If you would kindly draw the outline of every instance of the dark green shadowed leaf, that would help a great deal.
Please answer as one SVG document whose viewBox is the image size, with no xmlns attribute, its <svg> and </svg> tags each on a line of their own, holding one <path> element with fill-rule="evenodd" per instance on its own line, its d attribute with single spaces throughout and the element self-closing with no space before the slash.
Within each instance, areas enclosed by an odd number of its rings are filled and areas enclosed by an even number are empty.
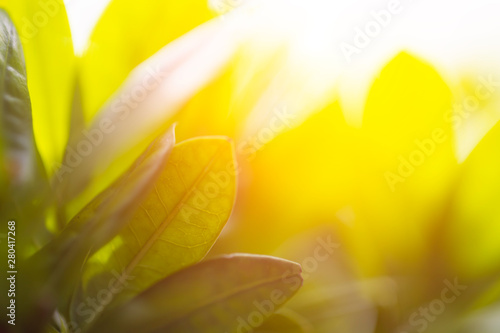
<svg viewBox="0 0 500 333">
<path fill-rule="evenodd" d="M 208 333 L 235 332 L 242 327 L 257 327 L 291 297 L 295 294 L 302 284 L 301 269 L 297 263 L 271 257 L 252 255 L 228 255 L 203 262 L 180 271 L 159 282 L 129 302 L 104 313 L 87 332 L 109 332 L 113 331 L 125 333 L 131 332 Z"/>
<path fill-rule="evenodd" d="M 2 172 L 7 175 L 9 182 L 15 186 L 24 184 L 29 181 L 33 174 L 33 166 L 34 148 L 30 100 L 27 85 L 26 73 L 21 45 L 14 27 L 5 11 L 0 10 L 0 92 L 2 100 L 0 106 L 2 150 Z"/>
<path fill-rule="evenodd" d="M 63 153 L 68 137 L 70 109 L 72 96 L 75 71 L 75 59 L 72 43 L 72 38 L 63 0 L 7 0 L 5 7 L 18 30 L 24 51 L 28 76 L 28 83 L 33 109 L 33 126 L 38 148 L 47 171 L 50 175 L 54 172 L 57 165 L 61 163 Z"/>
<path fill-rule="evenodd" d="M 28 315 L 38 320 L 25 321 L 26 329 L 32 330 L 39 327 L 39 323 L 47 319 L 58 304 L 66 304 L 80 277 L 81 269 L 87 256 L 108 242 L 127 223 L 129 218 L 137 208 L 139 204 L 150 191 L 164 166 L 174 144 L 174 135 L 172 127 L 168 132 L 153 142 L 122 177 L 117 180 L 113 185 L 97 197 L 51 242 L 34 255 L 23 269 L 27 278 L 31 283 L 31 288 L 25 291 L 28 305 L 34 305 Z M 37 280 L 29 279 L 33 276 L 38 276 Z M 34 294 L 33 290 L 41 290 Z"/>
<path fill-rule="evenodd" d="M 0 150 L 0 180 L 1 184 L 0 195 L 0 211 L 3 219 L 17 219 L 21 214 L 27 219 L 35 214 L 29 214 L 39 205 L 41 198 L 40 193 L 47 190 L 47 183 L 44 170 L 40 160 L 34 140 L 30 98 L 27 85 L 27 79 L 22 47 L 15 28 L 6 12 L 0 10 Z"/>
<path fill-rule="evenodd" d="M 6 255 L 0 266 L 0 289 L 7 293 L 9 289 L 7 283 L 7 271 L 15 271 L 20 262 L 24 260 L 29 252 L 38 245 L 36 237 L 44 235 L 43 213 L 44 197 L 47 198 L 48 184 L 38 153 L 34 139 L 32 122 L 30 98 L 27 86 L 27 80 L 23 52 L 17 32 L 11 20 L 4 10 L 0 10 L 0 210 L 1 230 L 0 251 Z M 15 250 L 16 258 L 10 262 L 7 261 L 8 250 Z M 7 305 L 8 297 L 0 297 L 0 305 L 5 309 Z M 0 326 L 2 332 L 6 321 L 1 321 Z M 8 245 L 11 240 L 11 246 Z"/>
</svg>

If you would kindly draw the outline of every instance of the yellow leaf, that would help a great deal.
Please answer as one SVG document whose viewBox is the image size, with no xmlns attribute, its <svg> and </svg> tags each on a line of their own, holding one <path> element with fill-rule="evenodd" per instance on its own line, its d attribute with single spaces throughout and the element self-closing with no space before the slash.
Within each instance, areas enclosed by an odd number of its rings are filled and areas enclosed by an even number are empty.
<svg viewBox="0 0 500 333">
<path fill-rule="evenodd" d="M 114 96 L 93 120 L 92 124 L 75 139 L 73 145 L 68 148 L 62 167 L 56 174 L 59 181 L 58 187 L 63 190 L 59 197 L 67 201 L 71 200 L 87 186 L 90 180 L 94 178 L 93 183 L 80 202 L 86 203 L 98 193 L 108 186 L 155 136 L 173 123 L 173 117 L 191 97 L 215 78 L 237 50 L 241 36 L 238 32 L 245 23 L 234 18 L 231 24 L 213 20 L 199 27 L 168 45 L 134 69 Z"/>
<path fill-rule="evenodd" d="M 89 122 L 135 67 L 158 51 L 167 44 L 215 16 L 208 7 L 208 2 L 204 0 L 165 1 L 149 0 L 139 2 L 131 0 L 113 0 L 103 14 L 92 33 L 87 50 L 82 59 L 82 84 L 84 113 L 86 120 Z"/>
<path fill-rule="evenodd" d="M 500 207 L 497 202 L 500 195 L 500 159 L 498 153 L 500 145 L 500 125 L 498 122 L 493 128 L 481 141 L 464 162 L 460 176 L 460 181 L 457 187 L 451 215 L 449 240 L 451 245 L 452 265 L 461 277 L 468 278 L 480 278 L 489 273 L 498 272 L 499 268 L 498 257 L 500 253 L 500 246 L 497 236 L 500 231 Z"/>
<path fill-rule="evenodd" d="M 268 254 L 292 236 L 303 232 L 311 227 L 334 221 L 336 211 L 349 203 L 348 199 L 358 194 L 352 184 L 358 174 L 352 170 L 356 165 L 352 157 L 358 151 L 352 148 L 354 144 L 352 129 L 348 129 L 337 102 L 333 104 L 311 117 L 300 126 L 281 135 L 269 142 L 265 143 L 266 133 L 270 128 L 264 127 L 263 134 L 243 141 L 238 145 L 237 151 L 242 171 L 242 179 L 251 178 L 251 182 L 241 183 L 246 199 L 239 202 L 236 208 L 238 220 L 230 231 L 218 244 L 227 241 L 230 249 L 248 252 L 261 251 Z M 287 119 L 277 118 L 276 126 L 285 126 Z"/>
<path fill-rule="evenodd" d="M 346 236 L 360 262 L 373 273 L 383 273 L 391 267 L 398 267 L 398 273 L 410 274 L 409 268 L 421 272 L 421 265 L 434 256 L 435 248 L 429 247 L 428 243 L 440 214 L 439 206 L 445 204 L 451 182 L 454 178 L 457 164 L 454 152 L 454 141 L 451 122 L 447 121 L 446 115 L 451 109 L 451 91 L 437 71 L 431 65 L 403 51 L 387 64 L 373 84 L 367 98 L 362 126 L 363 156 L 361 172 L 359 176 L 360 192 L 353 208 L 356 213 L 356 227 Z M 380 268 L 373 267 L 374 253 L 379 253 L 383 261 Z M 362 234 L 373 240 L 373 245 L 361 240 Z"/>
</svg>

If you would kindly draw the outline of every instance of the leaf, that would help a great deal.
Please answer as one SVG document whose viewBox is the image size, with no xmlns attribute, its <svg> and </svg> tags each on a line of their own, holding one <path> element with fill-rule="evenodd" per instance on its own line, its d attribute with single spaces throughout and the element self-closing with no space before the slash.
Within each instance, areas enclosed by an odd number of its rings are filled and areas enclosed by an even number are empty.
<svg viewBox="0 0 500 333">
<path fill-rule="evenodd" d="M 18 186 L 26 183 L 32 180 L 35 162 L 36 150 L 33 139 L 30 98 L 27 86 L 25 65 L 22 49 L 16 30 L 5 11 L 0 10 L 0 51 L 1 55 L 0 62 L 0 92 L 2 99 L 0 106 L 2 158 L 2 170 L 8 177 L 9 181 Z"/>
<path fill-rule="evenodd" d="M 27 246 L 35 232 L 41 230 L 37 224 L 41 216 L 35 216 L 40 212 L 41 200 L 41 195 L 48 185 L 40 162 L 33 135 L 31 113 L 31 107 L 26 78 L 24 59 L 21 45 L 16 30 L 5 10 L 0 10 L 0 151 L 0 170 L 4 183 L 1 190 L 0 203 L 0 216 L 3 221 L 14 220 L 16 231 L 24 236 L 17 238 L 16 251 L 18 261 L 24 260 L 25 252 Z M 6 234 L 5 239 L 2 243 L 2 250 L 7 251 Z M 2 274 L 1 285 L 6 279 L 4 269 Z M 6 223 L 4 233 L 8 232 Z M 7 261 L 1 266 L 6 268 Z M 14 236 L 15 232 L 9 235 Z"/>
<path fill-rule="evenodd" d="M 12 0 L 8 0 L 6 8 L 18 29 L 25 54 L 29 88 L 33 110 L 33 124 L 35 137 L 43 162 L 49 174 L 53 173 L 55 168 L 61 161 L 67 141 L 70 121 L 70 112 L 73 90 L 75 61 L 70 30 L 65 8 L 62 1 Z"/>
<path fill-rule="evenodd" d="M 450 184 L 454 179 L 458 165 L 454 153 L 454 138 L 451 122 L 447 121 L 447 114 L 451 109 L 452 97 L 450 89 L 438 71 L 426 62 L 405 52 L 400 52 L 382 70 L 374 82 L 368 94 L 363 117 L 362 132 L 363 149 L 360 165 L 369 167 L 361 168 L 358 182 L 360 194 L 352 208 L 357 214 L 358 224 L 347 237 L 350 244 L 361 256 L 356 259 L 367 274 L 387 274 L 388 265 L 397 270 L 389 274 L 409 274 L 410 269 L 417 275 L 429 260 L 436 260 L 436 249 L 428 246 L 429 238 L 434 231 L 436 212 L 434 208 L 446 202 Z M 368 239 L 361 235 L 377 235 Z M 380 255 L 377 259 L 373 250 Z M 389 264 L 397 261 L 397 266 Z"/>
<path fill-rule="evenodd" d="M 127 217 L 139 207 L 139 203 L 146 197 L 155 185 L 155 182 L 159 179 L 173 149 L 175 141 L 174 127 L 171 127 L 167 132 L 152 142 L 148 148 L 136 161 L 123 176 L 110 187 L 100 194 L 92 201 L 78 214 L 74 217 L 67 227 L 62 233 L 61 238 L 67 239 L 71 238 L 70 234 L 80 238 L 82 230 L 96 228 L 100 230 L 98 234 L 91 236 L 94 244 L 99 244 L 98 248 L 92 249 L 95 251 L 101 246 L 108 242 L 116 234 L 117 228 L 109 221 L 117 221 L 122 226 L 126 225 L 127 221 L 122 220 Z M 93 228 L 89 228 L 89 221 L 96 221 L 91 224 Z M 102 242 L 96 242 L 96 239 L 102 239 Z"/>
<path fill-rule="evenodd" d="M 29 221 L 36 217 L 35 211 L 40 213 L 37 206 L 41 206 L 41 193 L 47 190 L 48 185 L 44 170 L 41 164 L 34 138 L 32 125 L 30 95 L 28 91 L 26 73 L 23 53 L 20 41 L 15 28 L 8 15 L 4 10 L 0 10 L 0 94 L 1 98 L 0 111 L 0 173 L 3 179 L 0 195 L 0 207 L 2 219 L 8 219 L 23 218 L 23 224 L 36 225 Z M 31 235 L 24 233 L 25 239 L 30 239 Z M 29 228 L 23 231 L 30 232 Z"/>
<path fill-rule="evenodd" d="M 357 272 L 353 270 L 349 249 L 339 242 L 339 236 L 338 229 L 329 222 L 328 224 L 316 229 L 310 229 L 299 234 L 282 245 L 273 255 L 291 260 L 303 264 L 305 272 L 303 276 L 306 281 L 298 294 L 280 312 L 285 311 L 300 323 L 306 331 L 311 330 L 315 332 L 341 332 L 374 333 L 376 325 L 385 319 L 379 316 L 380 312 L 376 309 L 376 304 L 393 304 L 397 301 L 396 292 L 396 283 L 390 277 L 380 277 L 369 279 L 359 279 Z M 317 265 L 307 264 L 313 261 L 317 261 Z M 320 249 L 324 251 L 322 256 Z"/>
<path fill-rule="evenodd" d="M 230 216 L 235 197 L 236 186 L 234 154 L 231 142 L 225 138 L 209 137 L 184 141 L 176 145 L 166 165 L 150 193 L 140 204 L 140 208 L 133 216 L 125 229 L 105 247 L 90 258 L 88 262 L 88 268 L 84 274 L 84 290 L 86 295 L 93 297 L 101 290 L 107 288 L 116 273 L 131 279 L 126 288 L 115 296 L 114 302 L 129 298 L 170 274 L 178 270 L 201 260 L 212 246 Z"/>
<path fill-rule="evenodd" d="M 237 151 L 242 164 L 242 176 L 246 175 L 245 165 L 251 170 L 247 171 L 255 181 L 249 182 L 244 198 L 239 205 L 238 223 L 231 228 L 229 237 L 223 239 L 238 239 L 237 246 L 240 251 L 255 253 L 270 253 L 288 239 L 327 221 L 337 221 L 335 213 L 350 203 L 351 198 L 359 197 L 359 192 L 354 186 L 359 173 L 353 172 L 358 165 L 353 157 L 359 152 L 355 139 L 342 116 L 342 111 L 337 102 L 312 116 L 299 127 L 281 135 L 269 142 L 259 140 L 242 142 Z M 314 143 L 306 146 L 304 142 Z M 270 172 L 270 170 L 279 170 L 279 172 Z M 264 144 L 264 149 L 257 150 Z"/>
<path fill-rule="evenodd" d="M 12 243 L 7 241 L 7 237 L 16 238 L 15 244 L 16 258 L 18 263 L 24 260 L 34 237 L 44 227 L 41 223 L 43 206 L 42 201 L 42 196 L 48 185 L 33 137 L 30 99 L 27 84 L 26 73 L 23 53 L 17 32 L 9 16 L 4 10 L 0 9 L 0 182 L 0 217 L 2 221 L 2 238 L 0 242 L 1 251 L 6 254 L 12 251 Z M 8 290 L 8 271 L 14 270 L 6 266 L 14 262 L 5 260 L 0 266 L 0 288 Z M 8 300 L 5 296 L 0 302 L 2 306 L 8 307 Z M 6 321 L 0 324 L 0 332 L 3 324 L 7 325 Z M 17 233 L 23 237 L 15 237 Z"/>
<path fill-rule="evenodd" d="M 234 332 L 240 327 L 257 327 L 284 303 L 295 294 L 302 284 L 301 269 L 299 265 L 285 260 L 265 256 L 247 255 L 229 255 L 206 261 L 180 271 L 162 280 L 129 302 L 107 312 L 95 322 L 89 331 L 96 332 L 118 331 L 123 333 L 132 332 L 202 332 L 207 333 Z"/>
<path fill-rule="evenodd" d="M 264 324 L 259 327 L 252 332 L 257 333 L 303 333 L 312 332 L 311 327 L 306 327 L 299 321 L 301 320 L 297 318 L 297 314 L 291 310 L 285 309 L 281 309 L 278 313 L 273 314 L 270 318 L 265 321 Z"/>
<path fill-rule="evenodd" d="M 59 333 L 59 331 L 57 329 L 50 325 L 51 326 L 49 326 L 45 329 L 45 333 Z"/>
<path fill-rule="evenodd" d="M 163 1 L 147 0 L 140 2 L 129 0 L 112 0 L 99 20 L 90 38 L 88 48 L 82 58 L 82 84 L 84 99 L 85 114 L 87 122 L 93 118 L 104 104 L 119 87 L 133 69 L 158 51 L 164 46 L 215 16 L 210 10 L 206 0 L 189 0 L 179 1 L 167 0 Z"/>
<path fill-rule="evenodd" d="M 173 128 L 153 142 L 121 178 L 116 181 L 113 185 L 97 197 L 52 241 L 34 255 L 23 268 L 24 288 L 20 292 L 25 304 L 34 306 L 29 314 L 37 318 L 34 322 L 46 320 L 46 316 L 50 316 L 56 304 L 65 304 L 80 278 L 81 268 L 87 256 L 96 251 L 114 237 L 129 220 L 131 215 L 138 207 L 143 198 L 150 192 L 166 162 L 174 143 Z M 35 281 L 29 278 L 37 275 Z"/>
<path fill-rule="evenodd" d="M 448 239 L 450 246 L 448 250 L 452 259 L 450 263 L 463 280 L 482 278 L 494 272 L 498 273 L 500 269 L 498 262 L 500 254 L 500 247 L 497 236 L 500 231 L 500 208 L 497 202 L 500 192 L 500 176 L 498 172 L 500 165 L 500 159 L 498 152 L 500 145 L 500 123 L 497 123 L 479 143 L 463 164 L 459 183 L 454 194 L 454 199 L 450 217 Z"/>
<path fill-rule="evenodd" d="M 71 186 L 62 185 L 66 188 L 62 196 L 67 201 L 77 196 L 86 187 L 94 175 L 100 176 L 94 183 L 98 189 L 93 188 L 90 198 L 109 184 L 110 179 L 114 179 L 123 171 L 123 166 L 131 162 L 138 153 L 158 132 L 171 125 L 173 117 L 190 98 L 207 84 L 216 78 L 236 51 L 243 34 L 241 32 L 244 20 L 237 21 L 236 16 L 231 22 L 211 21 L 199 27 L 166 46 L 135 68 L 120 88 L 101 110 L 85 133 L 100 133 L 99 144 L 93 144 L 90 154 L 78 153 L 79 163 L 71 163 L 71 154 L 66 154 L 63 166 L 70 166 L 72 182 Z M 81 143 L 90 141 L 83 132 L 77 142 Z M 58 180 L 64 182 L 67 177 L 58 171 L 57 176 Z M 103 122 L 107 123 L 107 132 L 101 129 Z M 78 152 L 78 146 L 67 149 Z"/>
</svg>

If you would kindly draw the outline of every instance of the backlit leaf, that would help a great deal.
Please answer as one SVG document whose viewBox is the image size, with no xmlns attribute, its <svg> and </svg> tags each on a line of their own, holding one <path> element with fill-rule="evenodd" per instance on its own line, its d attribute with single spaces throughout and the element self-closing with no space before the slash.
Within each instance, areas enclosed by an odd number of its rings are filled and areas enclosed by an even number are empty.
<svg viewBox="0 0 500 333">
<path fill-rule="evenodd" d="M 440 204 L 444 204 L 448 195 L 449 185 L 454 178 L 457 164 L 454 154 L 454 140 L 451 122 L 446 117 L 452 109 L 452 96 L 449 88 L 438 71 L 429 64 L 405 52 L 400 52 L 382 70 L 374 82 L 368 95 L 363 116 L 362 133 L 364 142 L 362 167 L 359 178 L 360 194 L 353 208 L 357 216 L 357 226 L 346 236 L 353 249 L 361 256 L 376 248 L 381 252 L 381 260 L 366 257 L 366 260 L 358 258 L 358 262 L 363 262 L 365 272 L 380 273 L 386 272 L 386 265 L 393 266 L 388 262 L 398 262 L 398 268 L 409 274 L 405 265 L 410 265 L 419 273 L 421 265 L 430 257 L 437 259 L 434 255 L 435 248 L 428 247 L 428 239 L 436 227 L 436 216 L 441 213 L 435 210 Z M 369 243 L 361 235 L 377 235 Z"/>
<path fill-rule="evenodd" d="M 90 189 L 90 198 L 101 191 L 123 171 L 123 165 L 128 165 L 155 136 L 174 121 L 173 117 L 192 96 L 218 76 L 236 50 L 242 37 L 239 32 L 244 24 L 243 20 L 239 20 L 235 17 L 229 22 L 211 21 L 199 27 L 166 46 L 135 68 L 120 88 L 99 112 L 88 129 L 75 140 L 76 145 L 68 150 L 62 165 L 71 167 L 71 184 L 61 197 L 70 200 L 80 193 L 88 184 L 93 177 L 95 178 Z M 97 143 L 88 142 L 89 133 L 99 133 Z M 93 147 L 88 154 L 80 146 L 85 142 Z M 57 175 L 59 180 L 64 177 L 59 171 Z M 104 122 L 107 128 L 101 128 Z"/>
<path fill-rule="evenodd" d="M 97 112 L 118 88 L 134 68 L 172 41 L 213 17 L 214 13 L 210 11 L 206 0 L 163 1 L 149 0 L 139 2 L 131 0 L 112 0 L 98 22 L 90 38 L 88 49 L 82 58 L 82 86 L 84 98 L 84 111 L 87 121 L 90 121 Z"/>
<path fill-rule="evenodd" d="M 500 194 L 500 175 L 498 171 L 500 167 L 500 158 L 497 152 L 500 147 L 500 124 L 497 123 L 471 153 L 464 163 L 459 184 L 455 193 L 455 199 L 451 216 L 451 221 L 449 225 L 451 229 L 450 238 L 452 253 L 454 258 L 452 264 L 464 278 L 474 278 L 483 277 L 488 274 L 499 271 L 498 257 L 500 253 L 500 246 L 497 236 L 500 231 L 500 207 L 497 202 Z"/>
<path fill-rule="evenodd" d="M 232 144 L 226 138 L 210 138 L 190 139 L 176 145 L 166 165 L 150 193 L 140 204 L 139 208 L 124 229 L 106 246 L 89 258 L 88 268 L 84 274 L 84 285 L 85 295 L 94 296 L 101 290 L 108 287 L 115 271 L 132 279 L 126 288 L 116 296 L 115 300 L 129 298 L 170 274 L 182 268 L 197 262 L 203 258 L 214 243 L 229 217 L 233 206 L 236 186 L 234 157 Z"/>
<path fill-rule="evenodd" d="M 57 237 L 32 257 L 23 268 L 25 272 L 24 276 L 25 290 L 20 291 L 26 303 L 33 306 L 28 316 L 35 316 L 39 322 L 43 322 L 58 303 L 61 307 L 68 299 L 79 279 L 82 265 L 88 255 L 96 251 L 113 237 L 129 220 L 141 201 L 151 190 L 164 166 L 173 146 L 174 140 L 173 128 L 152 143 L 148 149 L 144 152 L 122 177 L 85 207 Z M 37 276 L 36 282 L 31 280 L 31 276 Z M 26 325 L 37 324 L 26 321 Z"/>
<path fill-rule="evenodd" d="M 119 331 L 124 333 L 131 332 L 168 332 L 172 333 L 199 332 L 209 333 L 234 332 L 245 330 L 250 331 L 261 324 L 299 289 L 302 283 L 301 268 L 297 263 L 271 257 L 250 255 L 230 255 L 206 261 L 180 271 L 159 282 L 127 303 L 106 313 L 91 327 L 92 331 L 99 332 Z"/>
</svg>

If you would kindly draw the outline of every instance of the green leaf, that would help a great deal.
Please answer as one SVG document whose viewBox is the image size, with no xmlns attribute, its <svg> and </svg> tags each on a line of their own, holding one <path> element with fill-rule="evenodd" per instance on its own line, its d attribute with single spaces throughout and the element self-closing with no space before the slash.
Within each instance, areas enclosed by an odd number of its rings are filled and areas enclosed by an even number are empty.
<svg viewBox="0 0 500 333">
<path fill-rule="evenodd" d="M 234 153 L 232 143 L 225 138 L 219 137 L 186 140 L 176 145 L 166 165 L 149 195 L 140 203 L 140 207 L 123 230 L 106 246 L 92 256 L 88 262 L 88 267 L 84 274 L 84 288 L 86 296 L 95 297 L 100 290 L 107 288 L 115 273 L 132 278 L 127 287 L 120 293 L 116 295 L 114 301 L 130 298 L 175 271 L 200 261 L 210 249 L 230 216 L 235 197 L 236 185 Z"/>
<path fill-rule="evenodd" d="M 22 48 L 16 31 L 6 11 L 0 10 L 0 92 L 2 100 L 0 106 L 2 162 L 2 172 L 14 186 L 21 186 L 32 180 L 35 163 L 36 149 L 33 139 L 30 98 L 27 86 L 26 73 Z"/>
<path fill-rule="evenodd" d="M 26 73 L 22 47 L 16 30 L 8 15 L 4 10 L 0 10 L 0 187 L 0 218 L 3 222 L 0 233 L 4 234 L 0 244 L 1 251 L 6 254 L 13 249 L 8 247 L 7 237 L 16 238 L 15 246 L 17 264 L 24 259 L 34 237 L 43 229 L 42 214 L 43 207 L 42 196 L 47 189 L 48 185 L 34 140 L 31 115 L 31 106 L 27 83 Z M 14 269 L 7 267 L 7 257 L 0 266 L 0 288 L 8 291 L 7 272 Z M 4 297 L 0 302 L 1 306 L 7 306 L 8 299 Z M 16 237 L 16 232 L 22 237 Z M 4 321 L 0 326 L 0 332 L 2 328 Z M 16 263 L 12 260 L 9 264 Z"/>
<path fill-rule="evenodd" d="M 35 225 L 31 220 L 37 217 L 35 211 L 39 213 L 38 208 L 41 204 L 41 192 L 46 191 L 48 186 L 45 174 L 34 140 L 31 112 L 31 104 L 28 90 L 26 73 L 22 47 L 16 30 L 6 11 L 0 10 L 0 94 L 1 98 L 0 105 L 0 170 L 2 186 L 0 194 L 0 210 L 2 219 L 24 219 L 23 224 Z M 24 241 L 31 238 L 29 234 L 24 233 Z M 31 231 L 27 229 L 23 231 Z"/>
<path fill-rule="evenodd" d="M 80 278 L 81 268 L 87 256 L 97 250 L 115 236 L 128 221 L 141 202 L 152 189 L 164 166 L 174 144 L 174 135 L 172 129 L 152 143 L 148 149 L 143 153 L 122 177 L 93 201 L 51 242 L 34 255 L 23 268 L 24 285 L 25 289 L 20 290 L 20 297 L 25 299 L 23 303 L 32 307 L 27 315 L 36 318 L 33 322 L 46 320 L 45 316 L 49 316 L 57 304 L 61 305 L 66 303 Z M 33 280 L 33 275 L 38 278 Z"/>
<path fill-rule="evenodd" d="M 11 16 L 18 30 L 25 54 L 29 88 L 33 110 L 33 124 L 35 137 L 43 162 L 50 175 L 53 171 L 56 165 L 61 162 L 63 153 L 67 142 L 70 120 L 70 112 L 73 90 L 75 61 L 70 30 L 63 1 L 13 0 L 7 0 L 6 10 Z"/>
<path fill-rule="evenodd" d="M 251 255 L 229 255 L 206 261 L 180 271 L 159 282 L 132 300 L 103 314 L 91 328 L 91 332 L 164 332 L 175 333 L 180 332 L 205 333 L 235 332 L 240 327 L 257 327 L 284 303 L 295 294 L 302 284 L 301 269 L 297 263 L 271 257 Z"/>
<path fill-rule="evenodd" d="M 30 96 L 28 91 L 25 65 L 22 47 L 17 32 L 5 10 L 0 10 L 0 92 L 2 100 L 0 106 L 0 131 L 1 173 L 6 177 L 5 182 L 10 184 L 9 196 L 13 195 L 12 190 L 16 196 L 25 195 L 31 190 L 38 190 L 32 188 L 34 184 L 39 184 L 40 178 L 45 178 L 43 168 L 40 164 L 38 152 L 34 140 Z M 2 190 L 8 189 L 6 185 Z"/>
</svg>

